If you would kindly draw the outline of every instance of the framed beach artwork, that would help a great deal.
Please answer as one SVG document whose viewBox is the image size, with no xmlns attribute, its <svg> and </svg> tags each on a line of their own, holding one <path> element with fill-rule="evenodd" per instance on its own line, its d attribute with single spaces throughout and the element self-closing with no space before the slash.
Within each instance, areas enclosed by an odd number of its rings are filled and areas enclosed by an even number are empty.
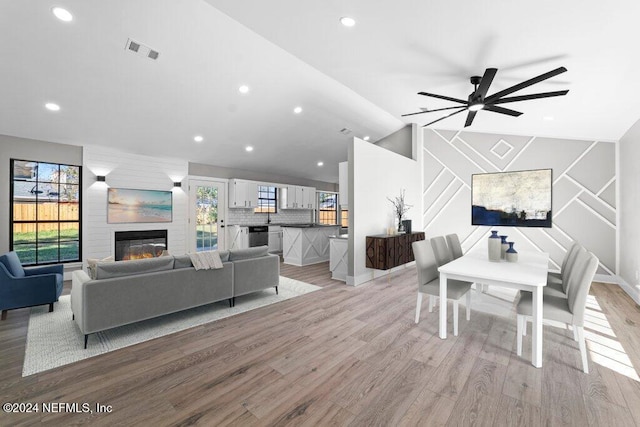
<svg viewBox="0 0 640 427">
<path fill-rule="evenodd" d="M 172 222 L 172 191 L 147 190 L 131 189 L 108 188 L 108 198 L 107 223 L 149 223 Z"/>
</svg>

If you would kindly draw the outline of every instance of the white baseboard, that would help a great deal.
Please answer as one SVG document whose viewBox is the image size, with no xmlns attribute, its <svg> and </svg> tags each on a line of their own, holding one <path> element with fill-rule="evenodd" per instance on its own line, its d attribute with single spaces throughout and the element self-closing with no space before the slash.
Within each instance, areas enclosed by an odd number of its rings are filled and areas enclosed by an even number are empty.
<svg viewBox="0 0 640 427">
<path fill-rule="evenodd" d="M 618 284 L 635 302 L 635 303 L 640 305 L 640 287 L 638 286 L 634 286 L 629 284 L 622 278 L 618 276 Z"/>
<path fill-rule="evenodd" d="M 619 280 L 618 276 L 611 275 L 605 274 L 596 274 L 594 277 L 594 281 L 597 282 L 611 284 L 619 284 Z"/>
</svg>

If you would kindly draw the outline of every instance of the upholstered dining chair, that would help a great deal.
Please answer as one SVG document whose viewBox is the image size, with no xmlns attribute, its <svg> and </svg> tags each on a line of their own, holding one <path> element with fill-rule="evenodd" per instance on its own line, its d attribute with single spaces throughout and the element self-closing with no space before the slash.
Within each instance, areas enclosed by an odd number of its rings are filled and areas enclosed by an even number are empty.
<svg viewBox="0 0 640 427">
<path fill-rule="evenodd" d="M 446 241 L 450 251 L 453 259 L 457 259 L 463 256 L 463 252 L 459 238 L 457 234 L 450 234 L 446 236 Z"/>
<path fill-rule="evenodd" d="M 583 246 L 576 242 L 570 247 L 565 256 L 561 265 L 561 270 L 559 273 L 553 272 L 549 272 L 547 279 L 547 284 L 555 288 L 559 289 L 562 282 L 566 280 L 566 276 L 572 265 L 575 261 L 578 253 Z"/>
<path fill-rule="evenodd" d="M 574 331 L 574 340 L 578 342 L 582 360 L 583 372 L 588 374 L 588 364 L 584 331 L 584 319 L 586 308 L 586 302 L 590 287 L 598 267 L 599 259 L 591 252 L 580 251 L 567 277 L 568 284 L 566 297 L 549 295 L 543 295 L 543 318 L 571 325 Z M 532 294 L 528 292 L 520 292 L 516 307 L 517 317 L 517 353 L 520 357 L 522 353 L 522 339 L 525 330 L 527 319 L 532 316 Z"/>
<path fill-rule="evenodd" d="M 1 319 L 5 321 L 8 310 L 40 305 L 49 304 L 49 312 L 53 311 L 53 304 L 57 301 L 63 290 L 63 264 L 29 268 L 23 268 L 17 253 L 12 251 L 0 256 L 0 308 L 2 312 Z"/>
<path fill-rule="evenodd" d="M 440 282 L 438 268 L 439 265 L 436 260 L 436 255 L 428 239 L 411 243 L 415 258 L 418 277 L 418 290 L 415 323 L 419 322 L 422 299 L 423 294 L 429 295 L 429 311 L 431 312 L 433 308 L 433 299 L 440 294 Z M 470 283 L 456 280 L 447 280 L 447 299 L 453 300 L 453 310 L 454 336 L 458 335 L 458 301 L 462 296 L 467 295 L 466 308 L 466 318 L 470 321 Z"/>
<path fill-rule="evenodd" d="M 463 256 L 463 252 L 459 238 L 457 234 L 450 234 L 446 235 L 446 239 L 447 245 L 452 256 L 452 259 L 457 259 Z M 481 285 L 476 282 L 476 289 L 478 293 L 479 293 L 485 290 L 487 285 Z"/>
</svg>

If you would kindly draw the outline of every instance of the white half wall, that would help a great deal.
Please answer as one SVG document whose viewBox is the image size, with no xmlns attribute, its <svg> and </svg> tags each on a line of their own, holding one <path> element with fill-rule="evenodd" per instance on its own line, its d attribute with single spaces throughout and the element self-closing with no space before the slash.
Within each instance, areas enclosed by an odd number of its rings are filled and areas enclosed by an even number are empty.
<svg viewBox="0 0 640 427">
<path fill-rule="evenodd" d="M 619 143 L 619 172 L 620 180 L 619 189 L 621 197 L 620 206 L 620 234 L 619 257 L 620 261 L 619 270 L 619 276 L 621 280 L 621 285 L 634 299 L 640 305 L 640 222 L 637 217 L 640 209 L 640 165 L 638 161 L 640 157 L 640 120 L 625 133 Z"/>
<path fill-rule="evenodd" d="M 387 198 L 393 199 L 400 195 L 401 190 L 405 190 L 406 203 L 413 206 L 407 213 L 406 219 L 412 220 L 412 228 L 419 231 L 422 227 L 420 212 L 422 211 L 421 202 L 420 170 L 418 161 L 413 160 L 357 138 L 354 138 L 349 147 L 349 223 L 349 261 L 347 285 L 358 285 L 386 273 L 376 270 L 366 268 L 366 236 L 384 234 L 388 228 L 395 225 L 393 206 Z"/>
<path fill-rule="evenodd" d="M 491 228 L 497 229 L 514 241 L 516 249 L 546 252 L 550 254 L 550 269 L 558 270 L 567 250 L 575 240 L 597 255 L 600 260 L 597 280 L 616 283 L 617 196 L 616 143 L 586 140 L 575 140 L 425 129 L 424 133 L 422 170 L 423 194 L 423 223 L 427 238 L 450 233 L 458 233 L 464 252 L 478 244 L 484 244 Z M 538 169 L 553 168 L 552 206 L 553 228 L 499 227 L 471 226 L 471 175 L 479 173 Z"/>
<path fill-rule="evenodd" d="M 187 248 L 188 200 L 187 187 L 173 188 L 173 181 L 183 181 L 188 173 L 188 162 L 175 159 L 159 158 L 122 152 L 108 148 L 95 146 L 84 146 L 83 184 L 84 185 L 83 236 L 84 258 L 103 258 L 114 254 L 114 239 L 115 231 L 168 229 L 168 251 L 173 254 L 184 254 Z M 117 188 L 156 190 L 171 190 L 173 194 L 172 223 L 107 224 L 107 191 L 108 187 Z M 96 175 L 106 175 L 106 184 L 96 182 Z"/>
</svg>

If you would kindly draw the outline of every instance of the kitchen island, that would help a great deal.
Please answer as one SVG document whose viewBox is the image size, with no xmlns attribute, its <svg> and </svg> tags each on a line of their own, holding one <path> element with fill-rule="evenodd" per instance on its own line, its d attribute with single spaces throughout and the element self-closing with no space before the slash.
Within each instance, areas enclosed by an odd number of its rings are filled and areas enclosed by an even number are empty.
<svg viewBox="0 0 640 427">
<path fill-rule="evenodd" d="M 302 266 L 329 261 L 330 257 L 329 244 L 329 237 L 339 234 L 340 226 L 336 225 L 300 224 L 292 224 L 290 225 L 282 225 L 283 237 L 283 253 L 284 263 L 298 266 Z"/>
</svg>

